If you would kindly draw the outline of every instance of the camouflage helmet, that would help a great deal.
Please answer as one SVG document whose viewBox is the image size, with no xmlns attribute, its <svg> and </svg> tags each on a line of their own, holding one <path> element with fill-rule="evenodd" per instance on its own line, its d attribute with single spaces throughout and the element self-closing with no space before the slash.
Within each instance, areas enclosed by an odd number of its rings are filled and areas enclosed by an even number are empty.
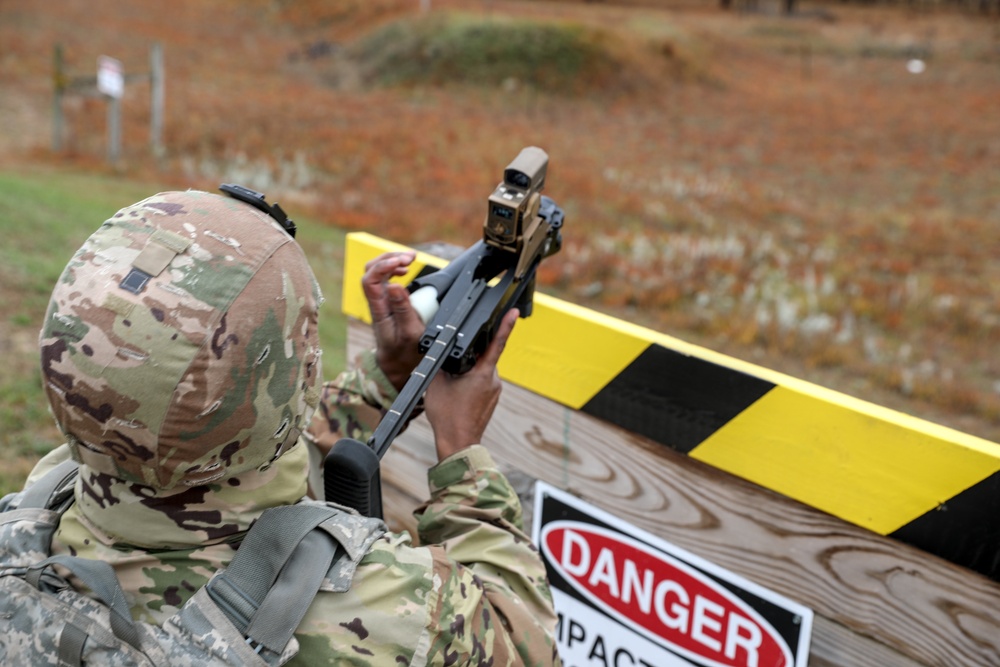
<svg viewBox="0 0 1000 667">
<path fill-rule="evenodd" d="M 195 191 L 161 193 L 121 210 L 99 228 L 73 256 L 54 289 L 40 336 L 42 378 L 55 418 L 68 439 L 75 458 L 94 469 L 121 479 L 161 489 L 205 484 L 269 465 L 296 442 L 318 402 L 320 375 L 317 311 L 322 295 L 301 248 L 273 219 L 250 205 L 228 197 Z"/>
</svg>

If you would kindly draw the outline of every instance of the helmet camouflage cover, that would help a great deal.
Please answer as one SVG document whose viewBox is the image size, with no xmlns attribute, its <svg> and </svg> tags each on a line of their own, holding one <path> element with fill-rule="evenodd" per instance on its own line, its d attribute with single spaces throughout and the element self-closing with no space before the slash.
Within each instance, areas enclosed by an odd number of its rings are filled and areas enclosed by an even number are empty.
<svg viewBox="0 0 1000 667">
<path fill-rule="evenodd" d="M 68 439 L 75 458 L 94 469 L 121 479 L 161 489 L 204 484 L 264 467 L 294 445 L 317 403 L 320 377 L 317 311 L 322 295 L 300 246 L 269 217 L 250 205 L 228 197 L 194 191 L 161 193 L 119 211 L 93 234 L 71 259 L 54 289 L 40 336 L 42 378 L 55 418 Z"/>
</svg>

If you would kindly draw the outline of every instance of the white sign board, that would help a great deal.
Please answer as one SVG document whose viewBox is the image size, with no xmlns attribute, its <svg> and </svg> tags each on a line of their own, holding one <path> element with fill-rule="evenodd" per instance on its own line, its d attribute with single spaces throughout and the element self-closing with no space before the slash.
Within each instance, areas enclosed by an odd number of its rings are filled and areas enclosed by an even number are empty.
<svg viewBox="0 0 1000 667">
<path fill-rule="evenodd" d="M 123 96 L 124 88 L 124 78 L 123 65 L 119 60 L 103 55 L 98 57 L 97 85 L 99 92 L 112 98 L 119 99 Z"/>
<path fill-rule="evenodd" d="M 576 667 L 807 667 L 813 611 L 675 546 L 543 482 L 537 482 L 533 537 L 545 560 L 559 621 L 557 639 L 563 664 Z"/>
</svg>

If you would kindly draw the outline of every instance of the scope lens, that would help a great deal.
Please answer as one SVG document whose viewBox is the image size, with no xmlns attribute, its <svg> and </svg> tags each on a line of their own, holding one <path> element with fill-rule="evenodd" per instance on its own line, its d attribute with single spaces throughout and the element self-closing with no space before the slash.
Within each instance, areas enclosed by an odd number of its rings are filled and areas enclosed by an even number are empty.
<svg viewBox="0 0 1000 667">
<path fill-rule="evenodd" d="M 505 181 L 509 184 L 522 189 L 526 189 L 530 187 L 530 179 L 526 173 L 511 169 L 505 171 Z"/>
</svg>

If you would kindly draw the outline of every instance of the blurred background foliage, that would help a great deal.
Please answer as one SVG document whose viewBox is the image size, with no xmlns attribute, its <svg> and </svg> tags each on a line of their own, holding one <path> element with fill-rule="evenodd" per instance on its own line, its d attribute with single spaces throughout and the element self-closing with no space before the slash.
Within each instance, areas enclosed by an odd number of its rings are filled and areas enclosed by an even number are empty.
<svg viewBox="0 0 1000 667">
<path fill-rule="evenodd" d="M 541 145 L 552 157 L 547 192 L 567 210 L 566 248 L 543 267 L 542 290 L 734 356 L 991 439 L 1000 438 L 1000 292 L 1000 5 L 994 0 L 888 3 L 743 1 L 273 0 L 180 0 L 159 4 L 105 0 L 3 0 L 0 4 L 0 197 L 5 242 L 0 246 L 0 353 L 11 363 L 0 379 L 0 444 L 14 485 L 37 455 L 57 442 L 38 384 L 35 338 L 51 283 L 85 235 L 118 208 L 159 190 L 238 182 L 265 192 L 304 224 L 302 239 L 336 302 L 344 231 L 363 229 L 405 244 L 442 241 L 464 246 L 477 239 L 487 197 L 510 159 L 525 145 Z M 105 160 L 107 102 L 83 85 L 61 103 L 66 126 L 60 150 L 53 151 L 53 52 L 60 45 L 69 79 L 93 78 L 98 55 L 114 56 L 126 66 L 122 156 L 113 166 Z M 164 152 L 150 150 L 149 51 L 154 42 L 163 47 L 166 75 Z M 335 303 L 328 303 L 326 373 L 344 364 Z"/>
</svg>

